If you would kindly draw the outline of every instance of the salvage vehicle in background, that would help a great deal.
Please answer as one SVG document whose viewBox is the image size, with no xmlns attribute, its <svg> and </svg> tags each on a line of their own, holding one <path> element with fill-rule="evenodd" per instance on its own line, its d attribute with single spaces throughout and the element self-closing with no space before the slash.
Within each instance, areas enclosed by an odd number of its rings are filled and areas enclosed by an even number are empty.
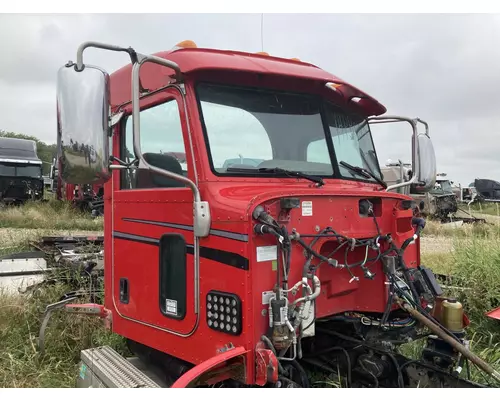
<svg viewBox="0 0 500 400">
<path fill-rule="evenodd" d="M 411 196 L 415 201 L 416 205 L 415 210 L 415 214 L 420 216 L 438 221 L 444 224 L 451 224 L 458 227 L 464 223 L 486 223 L 485 219 L 477 218 L 469 212 L 460 208 L 460 201 L 457 197 L 457 189 L 461 191 L 461 188 L 455 188 L 452 183 L 447 177 L 447 173 L 440 173 L 436 175 L 436 180 L 434 185 L 431 189 L 424 193 L 415 185 L 410 185 L 403 187 L 398 187 L 396 190 L 400 193 Z M 411 180 L 412 172 L 409 164 L 403 164 L 401 161 L 397 163 L 387 163 L 385 167 L 381 169 L 383 176 L 388 184 L 398 184 L 402 182 L 407 182 Z M 459 210 L 462 215 L 458 215 Z M 471 198 L 471 202 L 475 198 Z"/>
<path fill-rule="evenodd" d="M 102 184 L 71 184 L 64 182 L 59 173 L 59 169 L 57 163 L 57 159 L 54 157 L 50 172 L 50 177 L 52 181 L 52 192 L 54 193 L 57 200 L 70 202 L 73 206 L 83 212 L 90 212 L 94 216 L 102 216 L 103 214 L 104 200 L 103 202 L 104 188 Z"/>
<path fill-rule="evenodd" d="M 32 140 L 21 139 L 4 137 L 0 137 L 0 201 L 4 204 L 21 204 L 29 200 L 41 200 L 44 196 L 44 180 L 42 176 L 42 161 L 38 156 L 36 142 Z"/>
</svg>

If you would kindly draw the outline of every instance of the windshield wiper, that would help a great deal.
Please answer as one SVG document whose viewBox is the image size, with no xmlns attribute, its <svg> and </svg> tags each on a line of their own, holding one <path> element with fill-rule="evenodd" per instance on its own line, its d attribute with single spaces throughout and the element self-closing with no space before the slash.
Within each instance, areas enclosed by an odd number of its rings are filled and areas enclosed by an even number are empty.
<svg viewBox="0 0 500 400">
<path fill-rule="evenodd" d="M 367 179 L 372 178 L 386 189 L 387 188 L 387 184 L 381 179 L 374 174 L 374 173 L 367 169 L 361 167 L 353 166 L 341 160 L 339 164 L 343 166 L 351 171 L 355 172 Z"/>
<path fill-rule="evenodd" d="M 250 168 L 232 167 L 228 167 L 227 170 L 229 172 L 244 172 L 248 173 L 256 170 L 260 172 L 267 173 L 283 174 L 300 178 L 306 179 L 315 183 L 320 187 L 325 184 L 322 178 L 317 176 L 310 175 L 297 171 L 292 171 L 284 169 L 278 167 L 268 168 L 256 168 L 258 169 Z"/>
</svg>

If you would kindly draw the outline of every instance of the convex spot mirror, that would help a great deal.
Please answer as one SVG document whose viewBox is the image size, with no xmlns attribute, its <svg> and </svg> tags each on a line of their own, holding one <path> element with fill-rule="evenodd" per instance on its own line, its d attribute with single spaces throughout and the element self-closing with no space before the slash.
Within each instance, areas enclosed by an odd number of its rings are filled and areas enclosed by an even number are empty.
<svg viewBox="0 0 500 400">
<path fill-rule="evenodd" d="M 76 71 L 74 65 L 61 67 L 58 73 L 57 82 L 57 101 L 58 135 L 60 169 L 59 173 L 64 181 L 71 184 L 86 184 L 103 183 L 110 179 L 109 158 L 109 117 L 110 113 L 109 94 L 109 76 L 105 71 L 93 66 L 85 65 L 82 71 Z"/>
</svg>

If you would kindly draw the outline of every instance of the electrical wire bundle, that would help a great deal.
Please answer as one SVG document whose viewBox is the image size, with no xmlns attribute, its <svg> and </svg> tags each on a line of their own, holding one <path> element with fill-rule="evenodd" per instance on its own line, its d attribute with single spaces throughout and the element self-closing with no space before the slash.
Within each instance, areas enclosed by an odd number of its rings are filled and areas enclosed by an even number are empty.
<svg viewBox="0 0 500 400">
<path fill-rule="evenodd" d="M 420 299 L 403 256 L 407 246 L 418 238 L 421 231 L 425 226 L 425 219 L 412 217 L 412 226 L 417 226 L 414 234 L 403 242 L 400 248 L 395 244 L 390 234 L 381 235 L 378 223 L 371 205 L 368 209 L 368 214 L 372 216 L 378 233 L 375 237 L 366 239 L 355 239 L 339 234 L 329 226 L 317 234 L 302 235 L 295 230 L 289 235 L 285 226 L 280 226 L 261 206 L 257 207 L 253 214 L 254 218 L 262 223 L 254 226 L 254 231 L 259 234 L 272 234 L 277 238 L 281 256 L 281 265 L 277 270 L 277 285 L 286 292 L 288 288 L 288 275 L 290 270 L 291 242 L 295 241 L 306 250 L 306 261 L 303 267 L 302 278 L 306 280 L 314 276 L 318 267 L 323 263 L 335 268 L 346 268 L 351 276 L 350 282 L 360 279 L 352 273 L 351 269 L 359 266 L 363 270 L 365 279 L 373 279 L 375 275 L 367 267 L 380 260 L 383 256 L 394 255 L 397 261 L 394 270 L 384 270 L 389 284 L 389 295 L 383 315 L 380 320 L 372 320 L 365 316 L 359 320 L 365 325 L 376 325 L 384 328 L 391 327 L 408 327 L 415 324 L 415 320 L 411 318 L 388 322 L 389 315 L 394 301 L 398 302 L 402 308 L 425 325 L 434 326 L 433 330 L 440 330 L 444 339 L 446 335 L 453 345 L 465 356 L 491 375 L 498 379 L 498 373 L 475 356 L 462 346 L 461 340 L 438 321 L 421 305 Z M 339 244 L 331 253 L 326 256 L 320 254 L 313 248 L 320 238 L 335 238 Z M 364 260 L 349 264 L 347 260 L 349 252 L 360 247 L 365 247 Z M 339 252 L 344 247 L 344 264 L 339 264 L 338 260 L 331 258 L 335 253 Z M 378 253 L 375 257 L 368 258 L 370 248 Z M 382 252 L 380 242 L 388 243 L 387 249 Z M 398 365 L 398 385 L 401 385 L 401 373 Z M 320 261 L 315 267 L 312 262 L 315 257 Z M 300 338 L 298 343 L 298 354 L 301 358 Z M 313 238 L 309 244 L 304 242 L 304 238 Z M 300 328 L 299 339 L 303 333 Z M 283 281 L 280 276 L 283 269 Z M 314 323 L 314 318 L 308 327 Z"/>
</svg>

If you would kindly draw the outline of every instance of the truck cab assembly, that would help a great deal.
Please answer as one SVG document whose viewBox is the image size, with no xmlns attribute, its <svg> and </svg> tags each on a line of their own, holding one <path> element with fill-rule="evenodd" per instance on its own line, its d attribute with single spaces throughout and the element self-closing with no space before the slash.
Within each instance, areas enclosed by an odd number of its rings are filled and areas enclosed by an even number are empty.
<svg viewBox="0 0 500 400">
<path fill-rule="evenodd" d="M 121 386 L 244 386 L 309 387 L 311 371 L 340 374 L 344 387 L 403 387 L 407 386 L 470 387 L 478 386 L 457 373 L 465 363 L 472 362 L 498 379 L 499 375 L 466 349 L 466 321 L 461 304 L 444 296 L 431 271 L 421 264 L 419 236 L 426 222 L 414 216 L 412 197 L 393 190 L 412 185 L 424 194 L 433 188 L 436 180 L 436 161 L 427 123 L 417 118 L 383 116 L 387 109 L 368 94 L 313 65 L 297 60 L 250 53 L 199 48 L 188 40 L 167 51 L 145 56 L 131 49 L 87 41 L 79 47 L 76 60 L 61 67 L 58 77 L 58 161 L 60 178 L 68 184 L 104 184 L 104 245 L 105 305 L 85 306 L 108 320 L 113 331 L 124 337 L 141 364 L 155 369 L 163 385 L 124 359 L 105 348 L 82 351 L 79 386 Z M 370 130 L 371 124 L 405 122 L 411 128 L 412 161 L 409 180 L 389 185 L 383 180 Z M 111 74 L 82 62 L 88 47 L 128 53 L 132 63 Z M 412 361 L 397 351 L 402 344 L 422 338 L 428 340 L 420 359 Z M 98 372 L 85 362 L 92 352 L 102 359 Z M 108 374 L 118 370 L 136 374 L 137 379 L 129 381 Z"/>
</svg>

